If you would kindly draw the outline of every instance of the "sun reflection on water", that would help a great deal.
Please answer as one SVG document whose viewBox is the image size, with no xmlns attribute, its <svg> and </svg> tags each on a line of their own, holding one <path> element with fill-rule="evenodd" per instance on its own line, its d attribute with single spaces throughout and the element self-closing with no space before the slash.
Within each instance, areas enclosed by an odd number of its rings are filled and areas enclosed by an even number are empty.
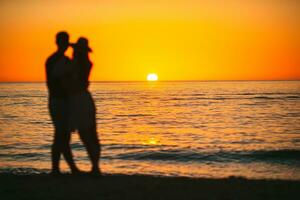
<svg viewBox="0 0 300 200">
<path fill-rule="evenodd" d="M 147 140 L 142 142 L 143 145 L 155 145 L 159 144 L 160 141 L 157 139 L 153 137 L 151 137 Z"/>
</svg>

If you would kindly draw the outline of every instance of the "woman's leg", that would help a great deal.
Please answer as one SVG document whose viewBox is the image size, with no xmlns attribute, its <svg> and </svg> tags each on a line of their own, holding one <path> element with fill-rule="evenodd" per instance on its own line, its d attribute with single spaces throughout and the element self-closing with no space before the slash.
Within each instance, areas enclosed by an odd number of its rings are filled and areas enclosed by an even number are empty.
<svg viewBox="0 0 300 200">
<path fill-rule="evenodd" d="M 100 153 L 101 152 L 100 145 L 97 132 L 96 130 L 96 126 L 95 126 L 88 129 L 83 129 L 79 130 L 79 133 L 80 137 L 86 148 L 90 159 L 92 163 L 92 172 L 95 173 L 100 173 L 99 165 Z"/>
</svg>

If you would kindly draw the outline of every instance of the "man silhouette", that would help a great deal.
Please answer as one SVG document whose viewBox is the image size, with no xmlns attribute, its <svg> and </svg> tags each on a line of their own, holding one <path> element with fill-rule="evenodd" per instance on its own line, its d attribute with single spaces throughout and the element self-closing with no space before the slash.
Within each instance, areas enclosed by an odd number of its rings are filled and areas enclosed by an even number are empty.
<svg viewBox="0 0 300 200">
<path fill-rule="evenodd" d="M 68 128 L 68 105 L 67 92 L 63 86 L 63 76 L 59 77 L 55 76 L 53 72 L 58 62 L 63 62 L 67 63 L 71 61 L 66 55 L 65 57 L 65 52 L 68 48 L 69 44 L 69 36 L 67 32 L 59 32 L 56 36 L 57 51 L 52 54 L 46 61 L 46 73 L 47 85 L 49 93 L 49 110 L 52 121 L 55 129 L 53 142 L 51 150 L 52 168 L 51 174 L 60 174 L 60 166 L 59 168 L 60 158 L 61 154 L 63 154 L 73 174 L 74 173 L 78 173 L 79 171 L 74 162 L 72 152 L 71 154 L 70 142 L 71 134 Z"/>
</svg>

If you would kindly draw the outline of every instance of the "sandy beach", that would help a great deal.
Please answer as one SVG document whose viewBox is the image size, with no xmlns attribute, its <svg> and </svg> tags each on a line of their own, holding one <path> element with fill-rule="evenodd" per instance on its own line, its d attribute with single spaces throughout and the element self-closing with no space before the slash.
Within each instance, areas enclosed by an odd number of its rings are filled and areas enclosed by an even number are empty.
<svg viewBox="0 0 300 200">
<path fill-rule="evenodd" d="M 135 199 L 218 199 L 226 200 L 237 199 L 300 199 L 300 195 L 299 191 L 300 185 L 300 181 L 268 180 L 251 180 L 243 178 L 210 179 L 202 178 L 195 179 L 180 177 L 161 177 L 134 175 L 105 175 L 101 177 L 85 175 L 78 176 L 64 175 L 56 177 L 47 174 L 33 175 L 24 175 L 0 174 L 0 198 L 5 200 L 16 199 L 41 199 L 45 200 L 50 199 Z"/>
</svg>

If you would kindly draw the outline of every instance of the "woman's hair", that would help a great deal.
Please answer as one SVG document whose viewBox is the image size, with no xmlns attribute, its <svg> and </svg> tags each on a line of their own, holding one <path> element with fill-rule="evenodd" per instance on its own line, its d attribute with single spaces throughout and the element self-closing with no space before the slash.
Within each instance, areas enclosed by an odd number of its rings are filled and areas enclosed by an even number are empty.
<svg viewBox="0 0 300 200">
<path fill-rule="evenodd" d="M 76 60 L 76 65 L 78 68 L 77 67 L 79 77 L 79 81 L 83 83 L 84 85 L 88 85 L 88 82 L 91 69 L 92 65 L 92 64 L 89 58 L 89 52 L 85 51 L 83 51 L 80 49 L 74 48 L 73 54 L 73 58 L 75 62 Z"/>
<path fill-rule="evenodd" d="M 81 49 L 75 47 L 73 53 L 73 58 L 80 62 L 81 61 L 88 60 L 89 62 L 89 54 L 87 53 L 90 53 L 86 51 L 82 51 Z"/>
</svg>

